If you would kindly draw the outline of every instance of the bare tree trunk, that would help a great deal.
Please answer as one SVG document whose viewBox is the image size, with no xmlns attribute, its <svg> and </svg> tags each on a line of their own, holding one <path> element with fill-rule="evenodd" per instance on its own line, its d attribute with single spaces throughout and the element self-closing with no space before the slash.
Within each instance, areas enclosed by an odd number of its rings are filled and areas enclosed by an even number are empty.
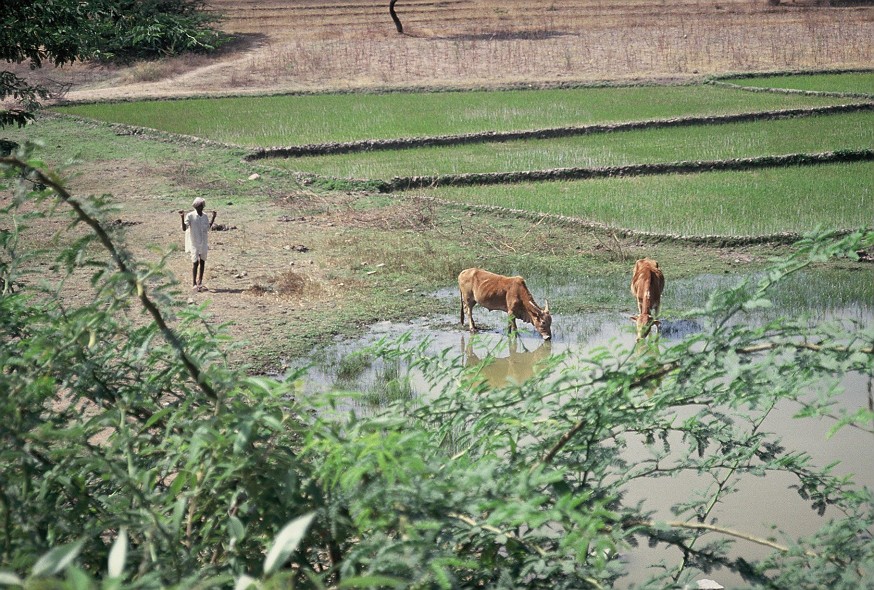
<svg viewBox="0 0 874 590">
<path fill-rule="evenodd" d="M 395 5 L 397 0 L 390 0 L 389 9 L 390 15 L 395 24 L 398 33 L 403 33 L 403 26 L 399 18 L 396 13 L 395 9 Z"/>
</svg>

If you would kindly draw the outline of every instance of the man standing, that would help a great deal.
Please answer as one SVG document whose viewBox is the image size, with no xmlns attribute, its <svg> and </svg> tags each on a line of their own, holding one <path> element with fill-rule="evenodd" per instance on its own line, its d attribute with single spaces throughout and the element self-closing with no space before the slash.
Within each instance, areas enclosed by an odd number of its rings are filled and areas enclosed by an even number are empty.
<svg viewBox="0 0 874 590">
<path fill-rule="evenodd" d="M 193 203 L 194 210 L 186 215 L 184 211 L 179 211 L 182 221 L 182 228 L 185 233 L 185 251 L 190 253 L 193 266 L 192 271 L 193 291 L 204 291 L 208 290 L 203 285 L 203 278 L 208 249 L 208 233 L 214 222 L 217 213 L 213 210 L 211 220 L 204 214 L 205 200 L 199 196 Z"/>
</svg>

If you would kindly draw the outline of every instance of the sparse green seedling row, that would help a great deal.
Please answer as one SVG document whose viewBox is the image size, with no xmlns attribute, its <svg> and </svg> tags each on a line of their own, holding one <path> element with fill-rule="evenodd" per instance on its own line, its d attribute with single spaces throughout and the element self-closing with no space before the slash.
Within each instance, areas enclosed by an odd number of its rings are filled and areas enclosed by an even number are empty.
<svg viewBox="0 0 874 590">
<path fill-rule="evenodd" d="M 428 195 L 461 203 L 504 207 L 540 213 L 570 216 L 604 223 L 612 227 L 659 233 L 689 235 L 756 235 L 783 232 L 806 232 L 820 225 L 829 228 L 853 228 L 869 226 L 874 208 L 874 163 L 859 163 L 773 169 L 745 172 L 720 172 L 686 175 L 653 176 L 562 182 L 530 183 L 463 188 L 449 187 L 427 191 Z"/>
<path fill-rule="evenodd" d="M 740 77 L 726 80 L 730 83 L 746 87 L 767 88 L 813 92 L 846 93 L 874 95 L 874 72 L 854 72 L 852 73 L 820 74 L 798 74 L 773 76 Z"/>
<path fill-rule="evenodd" d="M 245 146 L 265 147 L 348 141 L 533 129 L 708 114 L 742 113 L 846 103 L 849 99 L 749 92 L 707 85 L 697 86 L 647 86 L 505 91 L 306 95 L 202 99 L 73 105 L 56 109 L 61 112 L 107 121 L 151 128 Z"/>
<path fill-rule="evenodd" d="M 778 120 L 627 131 L 560 138 L 502 142 L 388 151 L 378 151 L 272 160 L 270 165 L 327 176 L 346 178 L 388 179 L 397 176 L 506 172 L 560 168 L 618 166 L 645 163 L 731 159 L 795 153 L 814 153 L 847 149 L 868 149 L 874 147 L 874 111 L 857 113 Z"/>
</svg>

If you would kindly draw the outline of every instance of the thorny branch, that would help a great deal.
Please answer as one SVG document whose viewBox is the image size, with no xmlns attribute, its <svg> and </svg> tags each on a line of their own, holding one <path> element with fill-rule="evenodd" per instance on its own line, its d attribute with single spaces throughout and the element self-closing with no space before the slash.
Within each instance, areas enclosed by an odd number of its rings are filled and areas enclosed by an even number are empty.
<svg viewBox="0 0 874 590">
<path fill-rule="evenodd" d="M 526 542 L 510 531 L 503 531 L 491 525 L 479 523 L 472 518 L 458 513 L 448 513 L 449 517 L 460 521 L 472 527 L 478 527 L 497 535 L 503 535 L 515 541 L 532 552 L 544 557 L 548 554 L 546 551 L 537 545 Z"/>
<path fill-rule="evenodd" d="M 205 395 L 214 400 L 218 400 L 218 395 L 214 388 L 206 381 L 205 376 L 196 362 L 188 352 L 176 333 L 166 322 L 158 306 L 147 294 L 145 285 L 128 262 L 127 257 L 115 245 L 99 221 L 89 216 L 80 203 L 60 184 L 40 171 L 34 169 L 24 162 L 14 157 L 0 157 L 0 163 L 20 170 L 22 174 L 26 175 L 49 188 L 64 202 L 72 208 L 80 220 L 91 227 L 120 270 L 131 289 L 135 291 L 140 302 L 149 313 L 165 338 L 175 350 L 190 376 Z"/>
</svg>

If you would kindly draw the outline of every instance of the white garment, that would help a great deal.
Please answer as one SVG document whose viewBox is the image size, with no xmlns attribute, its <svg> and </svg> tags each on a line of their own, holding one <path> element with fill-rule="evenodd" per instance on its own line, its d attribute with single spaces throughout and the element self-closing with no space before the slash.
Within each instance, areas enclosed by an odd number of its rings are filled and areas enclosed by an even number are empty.
<svg viewBox="0 0 874 590">
<path fill-rule="evenodd" d="M 200 215 L 195 211 L 190 211 L 185 218 L 187 228 L 185 234 L 185 251 L 190 253 L 192 262 L 197 262 L 198 259 L 206 261 L 208 248 L 208 234 L 210 227 L 210 221 L 206 214 Z"/>
</svg>

